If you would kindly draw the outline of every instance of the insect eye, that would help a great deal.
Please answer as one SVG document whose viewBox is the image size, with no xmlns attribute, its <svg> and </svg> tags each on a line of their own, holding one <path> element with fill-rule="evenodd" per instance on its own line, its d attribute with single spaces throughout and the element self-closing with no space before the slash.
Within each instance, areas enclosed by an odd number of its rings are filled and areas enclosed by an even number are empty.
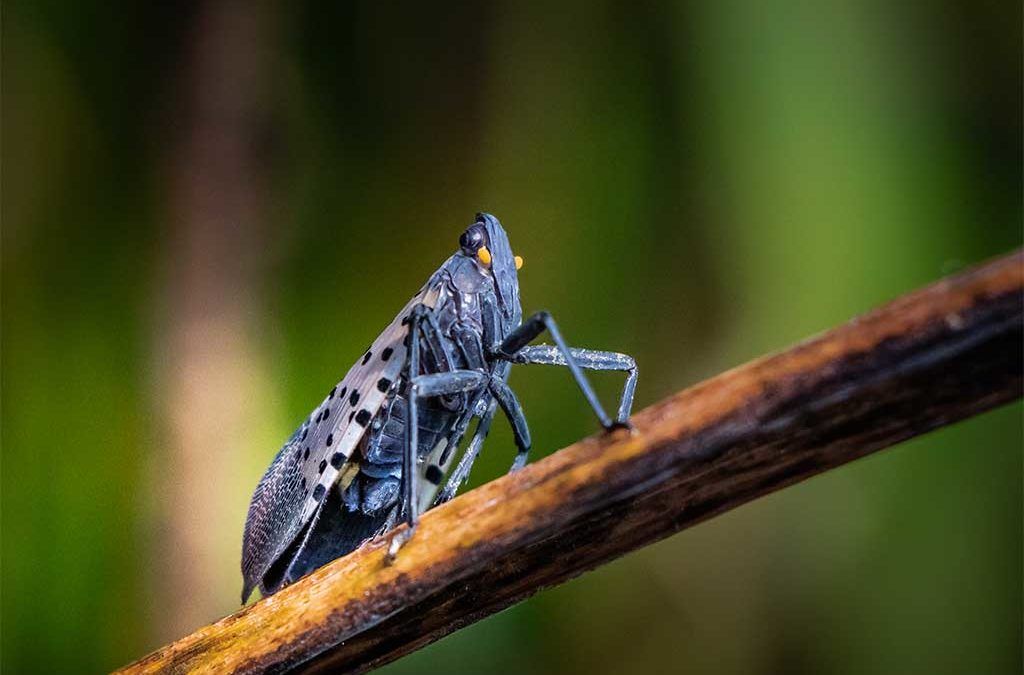
<svg viewBox="0 0 1024 675">
<path fill-rule="evenodd" d="M 484 243 L 484 229 L 480 224 L 475 224 L 467 229 L 460 237 L 460 245 L 462 252 L 471 257 L 476 255 L 478 251 Z"/>
</svg>

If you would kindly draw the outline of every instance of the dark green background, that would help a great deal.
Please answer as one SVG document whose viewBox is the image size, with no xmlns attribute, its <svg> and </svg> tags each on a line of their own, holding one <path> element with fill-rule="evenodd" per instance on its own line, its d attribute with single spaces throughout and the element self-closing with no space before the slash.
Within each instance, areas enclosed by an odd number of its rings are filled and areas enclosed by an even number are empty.
<svg viewBox="0 0 1024 675">
<path fill-rule="evenodd" d="M 526 263 L 521 275 L 525 311 L 549 309 L 575 344 L 632 352 L 641 365 L 638 406 L 835 324 L 919 285 L 1019 245 L 1021 237 L 1021 15 L 1019 2 L 929 2 L 474 3 L 451 13 L 384 3 L 84 3 L 14 0 L 3 11 L 2 665 L 5 672 L 87 672 L 113 668 L 237 607 L 239 541 L 249 493 L 278 446 L 447 254 L 477 209 L 498 214 Z M 388 668 L 388 672 L 1020 673 L 1022 564 L 1021 407 L 1015 404 L 795 486 L 637 553 L 461 632 Z M 253 57 L 257 119 L 226 117 L 223 129 L 248 129 L 243 163 L 258 175 L 242 198 L 189 161 L 217 144 L 217 134 L 187 152 L 194 81 L 213 61 L 189 59 L 210 15 L 220 16 L 221 39 L 260 23 L 259 44 L 239 46 L 243 73 Z M 511 377 L 530 418 L 538 457 L 595 430 L 594 422 L 564 372 L 526 368 Z M 249 216 L 209 221 L 210 238 L 181 216 L 177 179 Z M 234 336 L 221 360 L 196 364 L 173 341 L 194 326 L 219 326 Z M 498 423 L 473 480 L 489 480 L 504 470 L 514 452 L 506 426 Z M 173 420 L 174 393 L 208 385 L 221 394 Z M 182 460 L 183 438 L 210 470 L 196 475 Z M 215 97 L 231 102 L 239 82 L 214 78 Z M 619 380 L 601 377 L 601 392 L 610 403 Z M 222 431 L 203 414 L 231 416 Z M 194 551 L 174 538 L 193 535 Z"/>
</svg>

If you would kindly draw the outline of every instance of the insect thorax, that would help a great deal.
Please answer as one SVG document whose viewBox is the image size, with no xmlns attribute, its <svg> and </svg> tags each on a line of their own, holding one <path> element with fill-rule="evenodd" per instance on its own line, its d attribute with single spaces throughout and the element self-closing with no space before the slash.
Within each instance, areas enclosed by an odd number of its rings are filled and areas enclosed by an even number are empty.
<svg viewBox="0 0 1024 675">
<path fill-rule="evenodd" d="M 484 345 L 484 311 L 487 306 L 495 304 L 494 292 L 487 280 L 461 258 L 453 258 L 438 272 L 438 292 L 431 296 L 426 330 L 419 342 L 419 375 L 438 373 L 459 369 L 494 369 Z M 408 405 L 408 371 L 390 389 L 386 401 L 375 417 L 353 460 L 360 468 L 339 480 L 346 509 L 374 515 L 395 507 L 399 497 Z M 423 399 L 419 405 L 417 454 L 422 485 L 420 492 L 425 502 L 431 499 L 451 461 L 471 416 L 488 394 L 474 392 L 445 397 Z"/>
</svg>

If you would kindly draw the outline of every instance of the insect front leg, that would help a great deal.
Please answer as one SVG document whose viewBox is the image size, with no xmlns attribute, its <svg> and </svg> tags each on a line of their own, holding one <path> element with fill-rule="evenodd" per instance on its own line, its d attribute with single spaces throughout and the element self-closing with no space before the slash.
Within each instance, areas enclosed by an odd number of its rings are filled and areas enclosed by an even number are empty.
<svg viewBox="0 0 1024 675">
<path fill-rule="evenodd" d="M 627 425 L 622 422 L 614 422 L 608 417 L 590 384 L 572 354 L 553 318 L 546 312 L 538 312 L 530 317 L 514 330 L 499 344 L 493 350 L 495 357 L 516 363 L 518 353 L 545 330 L 550 334 L 582 393 L 590 405 L 602 426 L 607 430 Z"/>
<path fill-rule="evenodd" d="M 619 424 L 628 424 L 634 397 L 638 374 L 637 366 L 632 356 L 619 353 L 576 348 L 570 348 L 569 353 L 580 368 L 598 371 L 619 371 L 628 373 L 621 395 L 617 418 Z M 549 345 L 525 346 L 515 356 L 515 363 L 567 366 L 568 362 L 558 347 Z"/>
</svg>

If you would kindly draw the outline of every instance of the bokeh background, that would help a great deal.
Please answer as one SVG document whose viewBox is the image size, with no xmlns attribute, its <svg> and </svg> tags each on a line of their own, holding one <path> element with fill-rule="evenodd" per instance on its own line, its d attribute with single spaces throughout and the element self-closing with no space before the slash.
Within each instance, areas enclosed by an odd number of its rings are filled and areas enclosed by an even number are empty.
<svg viewBox="0 0 1024 675">
<path fill-rule="evenodd" d="M 549 309 L 576 344 L 632 352 L 641 364 L 639 406 L 739 363 L 813 334 L 924 283 L 1017 246 L 1021 239 L 1021 3 L 990 1 L 878 2 L 479 2 L 448 10 L 396 3 L 214 0 L 180 3 L 9 1 L 3 7 L 2 665 L 4 672 L 95 672 L 116 667 L 237 608 L 241 528 L 251 490 L 283 440 L 446 255 L 478 209 L 499 215 L 526 263 L 521 277 L 525 310 Z M 387 668 L 385 672 L 512 673 L 1020 673 L 1022 631 L 1022 408 L 1015 404 L 843 468 L 710 521 L 477 624 Z M 538 457 L 595 430 L 595 423 L 564 372 L 539 367 L 512 375 L 532 424 Z M 498 423 L 473 481 L 499 476 L 514 453 L 506 426 Z M 597 378 L 609 404 L 621 380 Z"/>
</svg>

